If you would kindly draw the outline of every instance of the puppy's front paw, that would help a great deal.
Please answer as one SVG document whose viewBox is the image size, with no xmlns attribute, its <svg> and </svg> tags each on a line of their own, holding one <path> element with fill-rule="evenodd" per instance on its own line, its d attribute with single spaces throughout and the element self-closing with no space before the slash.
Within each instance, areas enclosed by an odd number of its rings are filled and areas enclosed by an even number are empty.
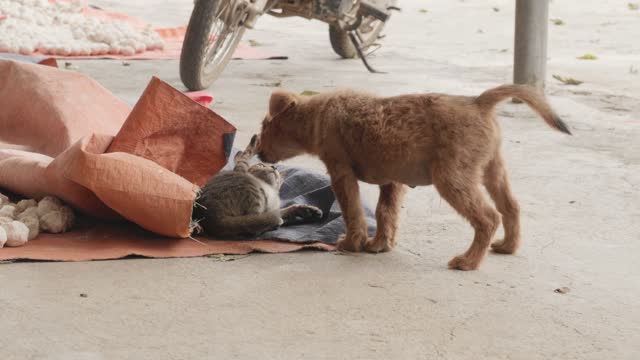
<svg viewBox="0 0 640 360">
<path fill-rule="evenodd" d="M 496 253 L 503 254 L 514 254 L 516 251 L 518 246 L 517 242 L 513 241 L 507 241 L 503 239 L 495 242 L 491 245 L 492 250 Z"/>
<path fill-rule="evenodd" d="M 461 255 L 455 257 L 448 263 L 448 267 L 451 269 L 461 270 L 465 271 L 476 270 L 480 264 L 480 260 L 468 257 L 469 256 Z"/>
<path fill-rule="evenodd" d="M 361 252 L 364 243 L 364 239 L 357 236 L 347 236 L 345 233 L 338 238 L 337 244 L 337 248 L 339 251 L 350 252 Z"/>
<path fill-rule="evenodd" d="M 388 239 L 382 239 L 374 237 L 375 238 L 370 239 L 364 244 L 364 248 L 367 252 L 374 253 L 386 252 L 391 251 L 392 247 L 387 240 Z"/>
</svg>

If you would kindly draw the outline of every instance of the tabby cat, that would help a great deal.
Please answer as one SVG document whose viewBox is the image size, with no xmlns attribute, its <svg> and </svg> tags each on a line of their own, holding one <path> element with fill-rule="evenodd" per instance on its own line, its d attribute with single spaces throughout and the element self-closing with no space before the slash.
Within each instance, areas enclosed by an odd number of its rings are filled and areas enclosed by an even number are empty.
<svg viewBox="0 0 640 360">
<path fill-rule="evenodd" d="M 322 218 L 323 214 L 321 210 L 315 207 L 307 205 L 294 205 L 281 209 L 279 192 L 283 179 L 276 167 L 260 163 L 250 165 L 249 161 L 255 153 L 257 136 L 254 136 L 245 150 L 236 154 L 235 158 L 236 164 L 233 170 L 222 171 L 211 178 L 202 189 L 194 210 L 194 218 L 208 235 L 225 239 L 254 237 L 278 227 L 316 221 Z"/>
</svg>

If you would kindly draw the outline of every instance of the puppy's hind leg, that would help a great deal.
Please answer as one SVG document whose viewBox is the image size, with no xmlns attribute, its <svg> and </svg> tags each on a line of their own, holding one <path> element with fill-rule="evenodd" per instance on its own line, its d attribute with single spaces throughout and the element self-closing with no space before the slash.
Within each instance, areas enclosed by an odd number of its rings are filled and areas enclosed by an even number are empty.
<svg viewBox="0 0 640 360">
<path fill-rule="evenodd" d="M 442 197 L 460 214 L 468 220 L 475 230 L 475 235 L 472 244 L 464 254 L 454 257 L 448 264 L 451 269 L 472 270 L 477 269 L 484 257 L 494 234 L 500 221 L 500 214 L 487 204 L 479 188 L 479 176 L 468 172 L 474 170 L 468 170 L 464 172 L 441 170 L 433 172 L 434 184 Z"/>
<path fill-rule="evenodd" d="M 485 170 L 483 182 L 491 197 L 495 203 L 498 210 L 502 215 L 503 224 L 505 235 L 504 239 L 496 242 L 491 245 L 494 252 L 508 254 L 513 254 L 518 248 L 521 242 L 519 217 L 520 211 L 519 206 L 512 193 L 503 160 L 500 154 L 497 154 L 495 158 L 490 162 Z"/>
<path fill-rule="evenodd" d="M 365 243 L 365 250 L 374 253 L 390 251 L 395 245 L 395 237 L 398 224 L 398 216 L 404 195 L 406 191 L 404 185 L 397 183 L 391 183 L 380 186 L 380 193 L 376 211 L 377 231 L 374 237 Z"/>
</svg>

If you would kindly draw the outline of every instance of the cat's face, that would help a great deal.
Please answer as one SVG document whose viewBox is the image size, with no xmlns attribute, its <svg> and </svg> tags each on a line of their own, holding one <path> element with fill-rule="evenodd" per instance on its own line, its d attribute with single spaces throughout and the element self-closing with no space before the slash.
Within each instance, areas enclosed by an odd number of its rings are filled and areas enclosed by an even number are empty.
<svg viewBox="0 0 640 360">
<path fill-rule="evenodd" d="M 273 166 L 262 163 L 258 163 L 253 165 L 248 169 L 249 173 L 258 178 L 264 181 L 275 188 L 275 189 L 279 190 L 281 185 L 282 185 L 283 179 L 279 171 Z"/>
</svg>

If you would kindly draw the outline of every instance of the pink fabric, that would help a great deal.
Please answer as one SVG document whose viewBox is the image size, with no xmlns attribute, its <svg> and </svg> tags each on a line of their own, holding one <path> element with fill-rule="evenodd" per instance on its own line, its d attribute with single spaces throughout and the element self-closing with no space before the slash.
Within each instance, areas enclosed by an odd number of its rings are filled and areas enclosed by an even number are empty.
<svg viewBox="0 0 640 360">
<path fill-rule="evenodd" d="M 214 98 L 210 94 L 205 91 L 196 91 L 192 92 L 188 92 L 184 94 L 201 105 L 207 107 L 209 106 L 211 102 L 213 102 Z"/>
<path fill-rule="evenodd" d="M 108 54 L 104 55 L 80 56 L 71 56 L 47 55 L 36 51 L 32 55 L 45 56 L 50 56 L 59 59 L 111 59 L 134 60 L 176 60 L 180 58 L 183 41 L 186 30 L 186 26 L 172 28 L 159 28 L 155 29 L 165 42 L 165 48 L 162 50 L 147 51 L 129 56 Z M 264 50 L 253 47 L 241 42 L 236 49 L 233 56 L 234 59 L 263 59 L 280 58 L 283 57 Z M 125 16 L 120 14 L 116 16 Z"/>
<path fill-rule="evenodd" d="M 72 232 L 61 234 L 42 234 L 22 247 L 7 247 L 0 249 L 0 261 L 22 259 L 60 261 L 82 261 L 116 259 L 122 258 L 133 255 L 157 258 L 192 257 L 203 256 L 214 254 L 245 254 L 253 252 L 274 253 L 280 253 L 297 251 L 303 249 L 312 249 L 328 251 L 336 250 L 334 246 L 318 242 L 306 244 L 266 240 L 231 241 L 212 240 L 203 238 L 191 239 L 168 239 L 143 231 L 138 228 L 125 224 L 82 224 Z"/>
</svg>

